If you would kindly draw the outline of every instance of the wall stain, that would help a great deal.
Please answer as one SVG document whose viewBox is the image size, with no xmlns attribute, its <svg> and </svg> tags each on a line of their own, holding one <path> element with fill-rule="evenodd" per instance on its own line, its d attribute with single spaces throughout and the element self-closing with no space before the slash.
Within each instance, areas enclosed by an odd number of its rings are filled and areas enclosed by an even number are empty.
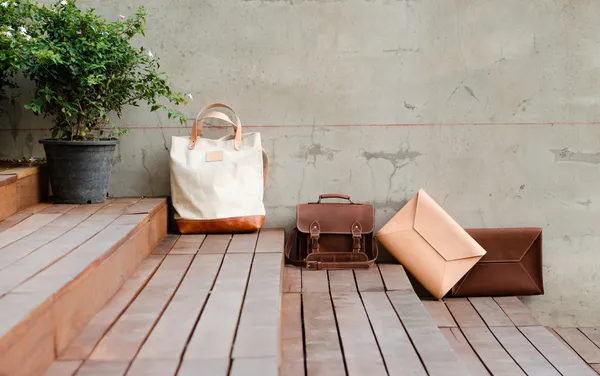
<svg viewBox="0 0 600 376">
<path fill-rule="evenodd" d="M 404 103 L 405 108 L 410 109 L 408 110 L 413 110 L 417 107 L 416 106 L 406 102 L 405 100 Z"/>
<path fill-rule="evenodd" d="M 153 180 L 151 172 L 147 166 L 147 152 L 146 148 L 142 148 L 142 162 L 143 168 L 147 171 L 148 175 L 148 181 L 152 196 L 154 196 Z"/>
<path fill-rule="evenodd" d="M 531 98 L 527 99 L 525 99 L 520 102 L 517 106 L 517 110 L 511 115 L 515 116 L 519 111 L 524 112 L 527 110 L 526 105 L 528 105 Z"/>
<path fill-rule="evenodd" d="M 554 162 L 575 162 L 579 163 L 600 164 L 600 152 L 594 153 L 577 152 L 571 151 L 568 147 L 561 149 L 549 149 L 554 155 Z"/>
<path fill-rule="evenodd" d="M 393 49 L 385 49 L 381 52 L 386 53 L 392 53 L 398 55 L 402 53 L 418 53 L 422 50 L 419 48 L 397 48 Z"/>
<path fill-rule="evenodd" d="M 306 160 L 312 157 L 314 162 L 316 162 L 316 158 L 320 156 L 326 158 L 331 161 L 335 157 L 333 156 L 341 150 L 331 149 L 323 147 L 320 143 L 314 143 L 309 146 L 304 148 L 301 152 L 296 155 L 298 158 Z"/>
<path fill-rule="evenodd" d="M 577 202 L 577 204 L 584 206 L 587 208 L 589 208 L 590 204 L 592 204 L 592 201 L 589 199 L 584 202 Z"/>
<path fill-rule="evenodd" d="M 368 165 L 371 169 L 371 174 L 374 179 L 374 174 L 370 162 L 373 159 L 381 159 L 389 161 L 393 165 L 394 169 L 388 179 L 388 195 L 391 194 L 393 178 L 398 171 L 410 163 L 415 163 L 416 158 L 417 158 L 423 154 L 418 151 L 410 150 L 410 144 L 405 148 L 401 148 L 396 153 L 376 152 L 371 152 L 363 151 L 362 155 L 366 160 Z"/>
<path fill-rule="evenodd" d="M 468 94 L 475 99 L 479 101 L 479 100 L 472 89 L 468 86 L 465 85 L 464 87 Z"/>
<path fill-rule="evenodd" d="M 25 145 L 28 151 L 27 157 L 33 157 L 33 150 L 34 140 L 31 132 L 28 132 L 28 133 L 25 139 Z"/>
</svg>

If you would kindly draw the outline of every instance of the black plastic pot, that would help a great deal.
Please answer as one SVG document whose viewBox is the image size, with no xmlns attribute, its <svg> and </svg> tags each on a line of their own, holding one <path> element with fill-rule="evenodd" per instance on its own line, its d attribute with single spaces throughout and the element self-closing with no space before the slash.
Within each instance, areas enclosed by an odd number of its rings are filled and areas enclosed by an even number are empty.
<svg viewBox="0 0 600 376">
<path fill-rule="evenodd" d="M 67 141 L 51 139 L 44 139 L 39 141 L 44 147 L 54 202 L 58 204 L 82 204 L 101 203 L 105 201 L 107 195 L 109 179 L 116 145 L 119 144 L 119 140 L 95 141 Z"/>
</svg>

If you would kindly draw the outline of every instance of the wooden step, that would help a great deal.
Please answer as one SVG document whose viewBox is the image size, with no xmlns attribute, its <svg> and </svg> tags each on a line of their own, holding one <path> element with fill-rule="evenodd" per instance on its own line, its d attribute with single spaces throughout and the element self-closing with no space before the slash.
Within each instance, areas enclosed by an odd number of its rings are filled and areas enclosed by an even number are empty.
<svg viewBox="0 0 600 376">
<path fill-rule="evenodd" d="M 45 165 L 30 167 L 9 167 L 0 165 L 0 221 L 35 204 L 42 202 L 47 199 L 49 192 L 49 183 Z"/>
<path fill-rule="evenodd" d="M 257 233 L 228 235 L 167 235 L 124 285 L 79 333 L 48 370 L 48 375 L 85 375 L 90 374 L 115 375 L 186 375 L 276 375 L 278 371 L 280 307 L 284 233 L 282 229 L 264 229 Z"/>
<path fill-rule="evenodd" d="M 88 322 L 106 303 L 133 273 L 166 233 L 167 213 L 166 199 L 117 198 L 107 200 L 104 204 L 82 205 L 35 205 L 0 222 L 0 374 L 13 375 L 40 375 L 68 345 Z"/>
</svg>

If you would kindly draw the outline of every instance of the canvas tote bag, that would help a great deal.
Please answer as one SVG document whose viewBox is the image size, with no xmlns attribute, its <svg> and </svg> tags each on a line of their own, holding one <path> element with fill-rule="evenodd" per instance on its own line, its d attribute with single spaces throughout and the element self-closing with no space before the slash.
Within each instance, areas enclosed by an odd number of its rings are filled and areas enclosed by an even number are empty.
<svg viewBox="0 0 600 376">
<path fill-rule="evenodd" d="M 180 233 L 235 233 L 256 231 L 262 227 L 265 215 L 263 199 L 267 173 L 268 159 L 262 147 L 260 133 L 243 133 L 241 121 L 233 109 L 225 104 L 213 103 L 201 109 L 193 124 L 191 136 L 173 136 L 170 153 L 170 182 L 175 221 Z M 204 121 L 208 118 L 219 119 L 233 126 L 233 134 L 217 139 L 201 138 Z M 230 118 L 226 113 L 216 108 L 225 108 L 233 113 L 235 120 Z"/>
</svg>

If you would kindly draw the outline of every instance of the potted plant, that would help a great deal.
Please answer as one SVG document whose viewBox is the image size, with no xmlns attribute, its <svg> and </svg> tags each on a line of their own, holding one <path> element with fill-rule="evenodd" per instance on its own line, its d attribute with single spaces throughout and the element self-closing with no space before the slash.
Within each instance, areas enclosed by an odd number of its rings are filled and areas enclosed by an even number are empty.
<svg viewBox="0 0 600 376">
<path fill-rule="evenodd" d="M 125 106 L 138 106 L 141 101 L 150 106 L 150 111 L 167 110 L 169 118 L 178 118 L 182 125 L 187 120 L 181 112 L 168 108 L 158 101 L 162 99 L 176 105 L 188 103 L 185 96 L 171 89 L 164 73 L 159 72 L 160 65 L 157 58 L 147 49 L 133 46 L 132 39 L 139 35 L 144 36 L 146 10 L 141 6 L 132 18 L 120 16 L 116 21 L 110 22 L 95 14 L 94 9 L 80 10 L 74 0 L 61 0 L 51 5 L 38 6 L 34 21 L 39 29 L 23 58 L 27 60 L 24 74 L 35 83 L 34 99 L 25 106 L 36 114 L 52 118 L 51 138 L 40 140 L 46 154 L 53 196 L 56 203 L 96 203 L 105 201 L 115 147 L 127 130 L 117 127 L 111 119 L 112 114 L 120 118 Z"/>
<path fill-rule="evenodd" d="M 0 102 L 5 102 L 10 98 L 8 90 L 17 87 L 12 77 L 23 68 L 22 52 L 31 41 L 32 37 L 28 34 L 28 29 L 31 24 L 33 13 L 35 9 L 35 4 L 27 0 L 15 0 L 17 1 L 0 0 Z M 0 116 L 3 108 L 0 105 Z"/>
</svg>

